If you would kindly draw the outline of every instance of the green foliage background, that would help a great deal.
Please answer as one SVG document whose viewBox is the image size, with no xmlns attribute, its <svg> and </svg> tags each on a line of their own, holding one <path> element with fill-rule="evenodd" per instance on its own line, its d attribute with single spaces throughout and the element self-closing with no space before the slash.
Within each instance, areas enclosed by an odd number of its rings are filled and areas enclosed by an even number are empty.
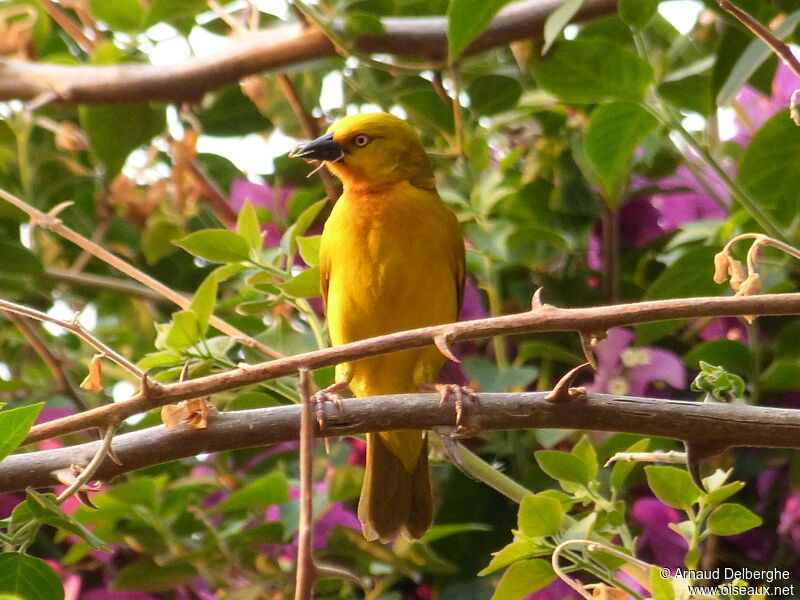
<svg viewBox="0 0 800 600">
<path fill-rule="evenodd" d="M 769 99 L 778 60 L 709 0 L 691 31 L 682 34 L 657 11 L 660 1 L 620 0 L 618 13 L 566 28 L 583 2 L 566 0 L 547 22 L 542 39 L 518 41 L 464 57 L 461 52 L 486 28 L 504 2 L 325 0 L 295 7 L 317 26 L 345 23 L 336 39 L 344 53 L 285 68 L 305 109 L 321 122 L 360 110 L 391 110 L 403 114 L 418 130 L 435 166 L 440 194 L 460 219 L 467 241 L 469 277 L 479 292 L 472 309 L 492 315 L 526 311 L 534 290 L 543 286 L 547 303 L 567 307 L 646 299 L 730 294 L 712 281 L 713 255 L 735 234 L 759 230 L 798 245 L 798 130 L 784 110 L 749 131 L 742 145 L 720 137 L 719 107 L 747 113 L 736 92 L 747 84 Z M 159 101 L 92 105 L 48 104 L 30 114 L 18 100 L 0 104 L 0 186 L 44 212 L 65 201 L 73 202 L 58 218 L 194 301 L 188 310 L 90 281 L 66 281 L 57 269 L 115 278 L 119 273 L 62 239 L 31 226 L 23 213 L 0 201 L 0 297 L 41 310 L 82 311 L 95 335 L 162 381 L 175 381 L 186 360 L 191 378 L 264 358 L 208 326 L 212 312 L 284 355 L 316 349 L 328 343 L 317 303 L 318 229 L 329 209 L 321 180 L 303 162 L 264 155 L 262 173 L 243 173 L 223 154 L 195 151 L 193 133 L 232 140 L 247 135 L 308 137 L 274 74 L 263 73 L 241 86 L 213 90 L 180 111 Z M 524 598 L 555 579 L 548 557 L 563 539 L 590 538 L 632 553 L 642 526 L 629 516 L 635 498 L 650 493 L 681 514 L 674 529 L 686 539 L 685 565 L 696 569 L 706 549 L 725 547 L 715 560 L 734 565 L 752 564 L 739 546 L 715 539 L 762 525 L 752 510 L 757 500 L 769 506 L 763 526 L 773 533 L 798 469 L 793 453 L 747 450 L 719 458 L 703 492 L 677 467 L 600 466 L 618 450 L 677 449 L 675 442 L 564 431 L 514 431 L 479 436 L 470 447 L 532 493 L 515 501 L 467 478 L 437 454 L 433 466 L 439 505 L 435 526 L 421 542 L 366 543 L 352 527 L 334 527 L 317 556 L 375 581 L 368 592 L 349 579 L 325 579 L 316 586 L 319 598 Z M 130 473 L 91 498 L 98 508 L 57 506 L 50 494 L 10 495 L 0 565 L 0 590 L 22 598 L 54 598 L 52 562 L 63 582 L 77 576 L 84 591 L 137 590 L 154 598 L 281 598 L 293 588 L 292 541 L 297 529 L 297 452 L 292 446 L 225 452 Z M 147 64 L 157 34 L 183 38 L 199 29 L 226 36 L 230 27 L 198 0 L 90 0 L 84 13 L 100 36 L 92 49 L 82 48 L 36 1 L 8 0 L 0 8 L 27 6 L 36 14 L 26 54 L 39 62 L 78 65 Z M 708 362 L 744 379 L 737 401 L 789 407 L 800 384 L 795 317 L 777 317 L 728 326 L 728 337 L 708 341 L 699 335 L 706 322 L 665 322 L 636 327 L 634 346 L 655 346 L 676 355 L 692 373 Z M 578 336 L 555 333 L 494 340 L 464 349 L 466 377 L 486 391 L 545 390 L 583 359 Z M 17 447 L 43 404 L 51 419 L 78 407 L 13 323 L 0 322 L 0 391 L 7 406 L 0 414 L 0 457 Z M 660 192 L 679 167 L 695 173 L 719 198 L 725 215 L 666 228 L 642 243 L 620 231 L 621 215 L 636 200 Z M 353 41 L 362 34 L 381 34 L 380 17 L 448 16 L 448 59 L 440 63 L 358 54 Z M 337 442 L 330 455 L 317 454 L 318 513 L 354 510 L 362 471 L 349 443 Z M 187 169 L 187 154 L 226 196 L 236 180 L 260 175 L 268 201 L 245 205 L 230 224 Z M 271 407 L 296 401 L 294 376 L 214 396 L 219 410 Z M 93 351 L 73 336 L 44 329 L 40 333 L 74 382 L 84 379 Z M 800 13 L 790 0 L 743 0 L 737 4 L 763 23 L 780 21 L 780 33 L 794 42 Z M 759 265 L 765 292 L 795 291 L 797 263 L 768 250 Z M 620 558 L 575 551 L 570 557 L 584 574 L 619 583 Z M 78 393 L 88 408 L 111 401 L 117 383 L 131 376 L 106 360 L 103 393 Z M 767 467 L 780 474 L 771 496 L 760 499 L 751 485 Z M 272 27 L 296 14 L 283 6 L 257 14 L 260 28 Z M 791 568 L 797 557 L 784 539 L 766 567 Z M 656 598 L 682 597 L 682 586 L 655 582 L 652 592 Z M 323 83 L 341 88 L 340 107 L 322 97 Z M 157 425 L 160 416 L 148 413 L 125 431 Z M 313 374 L 319 386 L 332 382 L 332 368 Z M 59 11 L 77 23 L 83 15 L 61 3 Z M 243 21 L 240 4 L 222 3 Z M 700 400 L 699 394 L 684 389 L 673 395 Z M 74 434 L 57 443 L 79 443 L 87 438 Z M 99 562 L 92 553 L 106 549 L 112 558 Z M 590 261 L 599 252 L 604 269 Z"/>
</svg>

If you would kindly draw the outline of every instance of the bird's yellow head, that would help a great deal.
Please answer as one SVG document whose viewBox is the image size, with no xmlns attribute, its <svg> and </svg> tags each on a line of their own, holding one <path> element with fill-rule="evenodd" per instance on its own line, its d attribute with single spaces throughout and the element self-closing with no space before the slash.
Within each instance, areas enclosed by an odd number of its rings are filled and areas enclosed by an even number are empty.
<svg viewBox="0 0 800 600">
<path fill-rule="evenodd" d="M 404 121 L 388 113 L 368 113 L 348 116 L 331 125 L 327 134 L 313 141 L 301 145 L 290 155 L 310 160 L 324 161 L 329 170 L 341 180 L 346 188 L 354 186 L 380 187 L 406 181 L 417 187 L 428 189 L 434 187 L 433 175 L 427 156 L 416 132 Z"/>
</svg>

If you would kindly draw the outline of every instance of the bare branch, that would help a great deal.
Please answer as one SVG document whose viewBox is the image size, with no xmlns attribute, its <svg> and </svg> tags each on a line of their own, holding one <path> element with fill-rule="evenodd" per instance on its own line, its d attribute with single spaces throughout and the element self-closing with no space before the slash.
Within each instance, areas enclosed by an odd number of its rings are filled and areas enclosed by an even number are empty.
<svg viewBox="0 0 800 600">
<path fill-rule="evenodd" d="M 67 239 L 99 259 L 146 286 L 156 291 L 183 309 L 189 308 L 191 300 L 173 290 L 112 253 L 96 243 L 63 224 L 55 215 L 66 207 L 66 203 L 59 204 L 48 213 L 42 212 L 21 199 L 0 188 L 0 197 L 30 216 L 32 225 L 41 226 Z M 242 344 L 260 351 L 266 355 L 277 358 L 283 356 L 218 317 L 211 315 L 209 323 Z"/>
<path fill-rule="evenodd" d="M 146 394 L 138 394 L 127 400 L 35 426 L 31 430 L 26 443 L 37 441 L 92 427 L 100 427 L 113 420 L 123 420 L 129 416 L 184 399 L 208 395 L 295 373 L 301 368 L 314 369 L 388 352 L 433 344 L 436 337 L 447 334 L 453 342 L 480 339 L 503 335 L 550 331 L 602 330 L 660 320 L 749 315 L 777 315 L 800 314 L 800 293 L 738 297 L 708 297 L 664 300 L 588 308 L 562 309 L 549 306 L 530 312 L 429 327 L 396 333 L 252 365 L 241 365 L 235 369 L 187 381 L 165 385 Z"/>
<path fill-rule="evenodd" d="M 157 100 L 177 102 L 197 100 L 207 91 L 235 83 L 246 76 L 336 54 L 334 46 L 323 32 L 316 28 L 292 24 L 235 37 L 228 48 L 209 56 L 193 58 L 175 65 L 124 64 L 111 66 L 72 66 L 8 60 L 0 60 L 0 100 L 15 99 L 28 100 L 39 96 L 44 92 L 56 94 L 63 103 L 100 103 Z M 445 17 L 383 18 L 384 34 L 366 35 L 354 40 L 353 45 L 359 52 L 423 58 L 443 62 L 447 54 L 447 20 Z M 524 0 L 505 7 L 481 36 L 470 45 L 466 53 L 474 53 L 521 39 L 539 37 L 547 17 L 561 4 L 561 0 Z M 587 0 L 574 19 L 580 21 L 612 13 L 616 10 L 617 0 Z M 345 26 L 341 20 L 333 23 L 334 31 L 344 36 Z"/>
<path fill-rule="evenodd" d="M 144 372 L 130 361 L 84 329 L 77 321 L 77 317 L 71 321 L 62 320 L 37 310 L 1 299 L 0 300 L 0 311 L 20 315 L 43 322 L 48 322 L 60 326 L 83 340 L 103 356 L 108 358 L 138 378 L 143 376 Z"/>
<path fill-rule="evenodd" d="M 643 435 L 710 442 L 719 447 L 755 447 L 800 448 L 800 411 L 796 410 L 715 403 L 639 398 L 589 393 L 581 401 L 554 403 L 545 400 L 546 392 L 511 394 L 481 393 L 481 404 L 471 414 L 471 424 L 480 431 L 537 428 L 557 428 L 636 433 Z M 198 454 L 274 444 L 298 439 L 301 405 L 290 405 L 270 408 L 210 414 L 208 429 L 200 430 L 181 424 L 167 429 L 161 426 L 116 436 L 111 447 L 122 464 L 118 465 L 109 459 L 104 460 L 94 475 L 97 480 L 108 480 L 124 473 Z M 346 413 L 331 408 L 327 412 L 324 435 L 332 437 L 378 431 L 409 429 L 430 429 L 455 426 L 455 414 L 451 407 L 439 407 L 437 394 L 408 394 L 346 400 Z M 11 455 L 0 463 L 0 493 L 32 487 L 50 487 L 54 485 L 51 473 L 75 464 L 86 464 L 98 451 L 101 443 L 97 441 L 63 448 Z"/>
</svg>

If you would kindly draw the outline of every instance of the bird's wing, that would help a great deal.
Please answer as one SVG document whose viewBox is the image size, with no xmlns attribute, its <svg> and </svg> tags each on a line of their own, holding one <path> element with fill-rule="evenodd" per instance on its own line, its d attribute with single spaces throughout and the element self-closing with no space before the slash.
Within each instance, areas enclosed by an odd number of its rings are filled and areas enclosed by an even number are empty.
<svg viewBox="0 0 800 600">
<path fill-rule="evenodd" d="M 327 314 L 327 303 L 330 278 L 330 269 L 331 265 L 330 256 L 327 250 L 327 246 L 323 237 L 320 245 L 319 254 L 320 280 L 320 286 L 323 303 L 323 309 Z"/>
</svg>

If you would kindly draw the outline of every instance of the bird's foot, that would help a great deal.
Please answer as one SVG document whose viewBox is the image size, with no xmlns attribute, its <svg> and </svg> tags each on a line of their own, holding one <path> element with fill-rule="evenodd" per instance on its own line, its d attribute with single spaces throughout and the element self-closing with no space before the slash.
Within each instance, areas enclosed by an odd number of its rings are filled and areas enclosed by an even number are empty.
<svg viewBox="0 0 800 600">
<path fill-rule="evenodd" d="M 345 410 L 342 396 L 338 393 L 347 388 L 348 382 L 337 382 L 325 388 L 318 391 L 312 395 L 310 400 L 314 404 L 315 410 L 315 416 L 320 430 L 324 430 L 326 423 L 325 408 L 325 404 L 329 402 L 333 403 L 342 414 Z"/>
<path fill-rule="evenodd" d="M 462 425 L 462 419 L 464 412 L 465 402 L 465 398 L 477 404 L 479 403 L 479 398 L 476 392 L 468 387 L 455 384 L 423 384 L 423 389 L 429 391 L 433 391 L 439 394 L 439 406 L 442 407 L 452 398 L 455 410 L 456 420 L 456 426 L 460 428 Z"/>
</svg>

